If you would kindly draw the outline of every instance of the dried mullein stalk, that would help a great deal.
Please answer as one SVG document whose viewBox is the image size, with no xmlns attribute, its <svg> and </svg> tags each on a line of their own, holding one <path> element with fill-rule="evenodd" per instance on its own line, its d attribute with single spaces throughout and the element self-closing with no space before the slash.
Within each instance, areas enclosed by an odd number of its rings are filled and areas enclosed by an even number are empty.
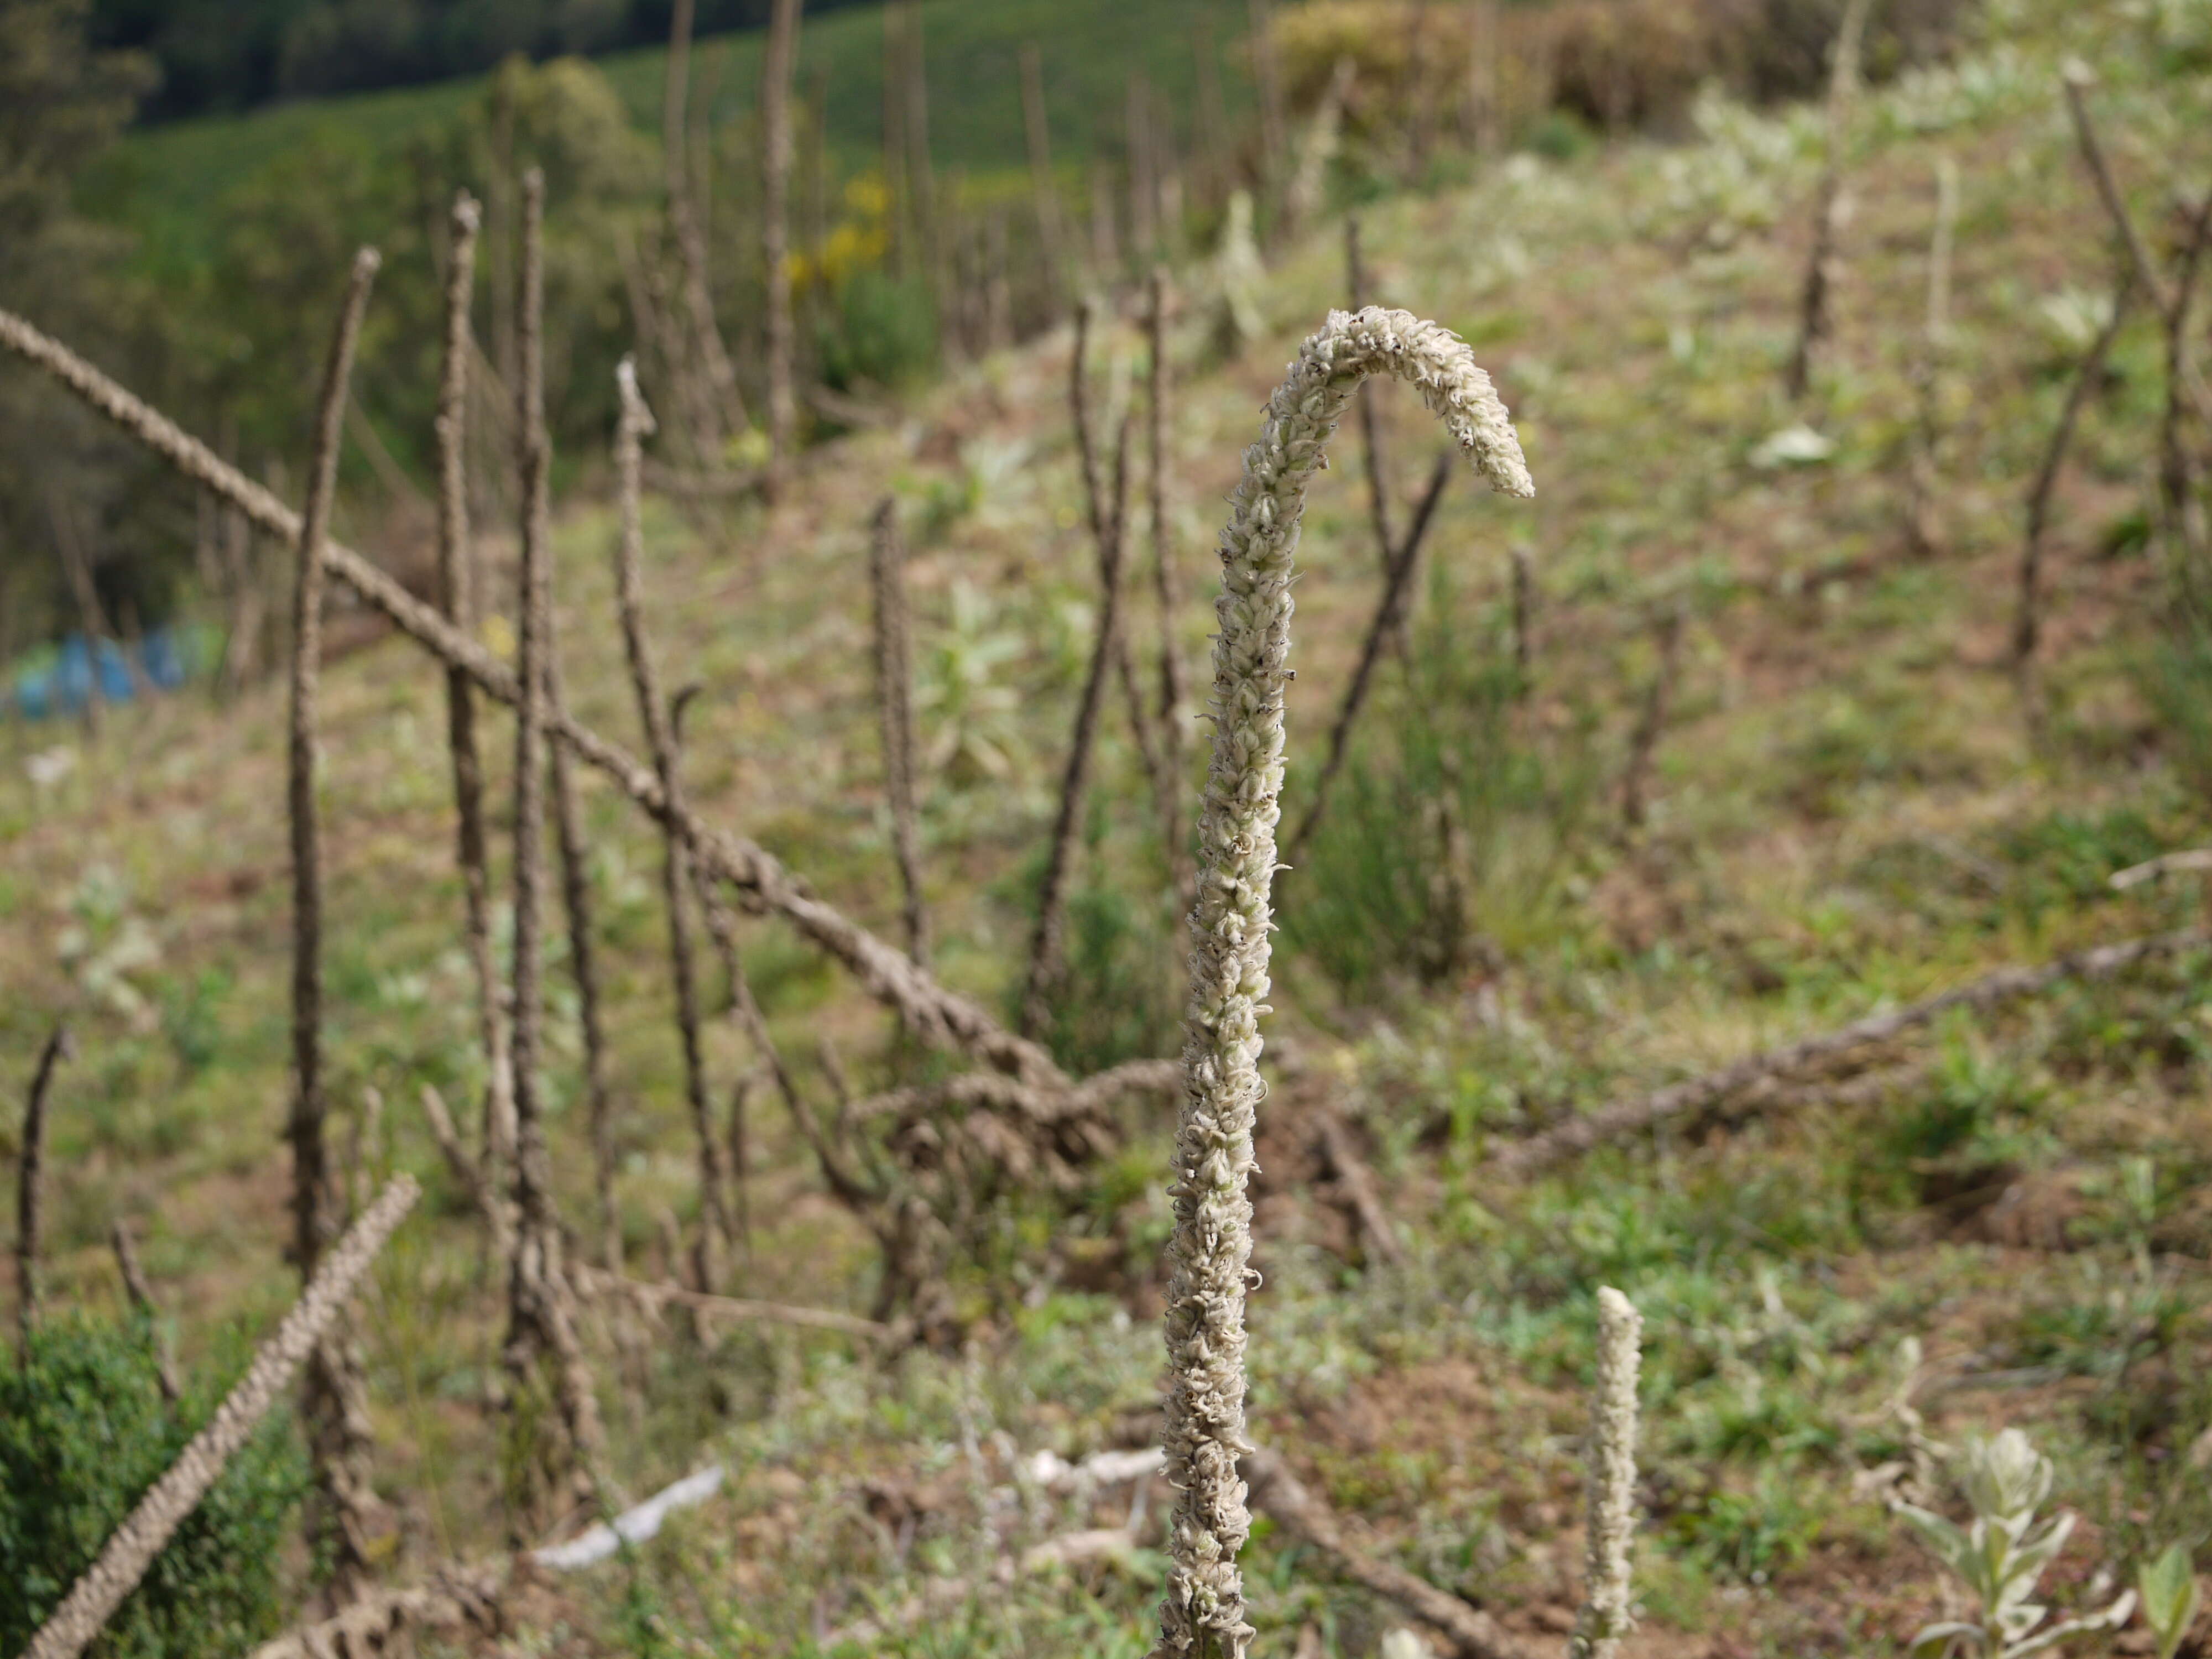
<svg viewBox="0 0 2212 1659">
<path fill-rule="evenodd" d="M 293 883 L 293 1097 L 288 1131 L 294 1162 L 294 1255 L 303 1278 L 310 1276 L 337 1229 L 335 1192 L 325 1138 L 327 1110 L 322 1066 L 322 854 L 315 778 L 326 546 L 334 501 L 343 418 L 362 322 L 380 259 L 374 249 L 358 252 L 326 361 L 315 423 L 307 497 L 298 531 L 288 755 L 288 794 Z M 318 1487 L 308 1522 L 311 1534 L 332 1548 L 334 1597 L 349 1601 L 366 1582 L 380 1522 L 368 1466 L 372 1449 L 362 1358 L 341 1316 L 314 1353 L 306 1377 L 305 1411 Z"/>
<path fill-rule="evenodd" d="M 16 1256 L 19 1338 L 26 1355 L 40 1311 L 43 1159 L 47 1101 L 58 1062 L 73 1055 L 73 1045 L 66 1027 L 57 1025 L 41 1050 L 28 1092 L 19 1152 Z"/>
<path fill-rule="evenodd" d="M 1249 450 L 1220 550 L 1224 587 L 1216 605 L 1212 757 L 1200 827 L 1198 901 L 1190 920 L 1191 983 L 1185 1028 L 1185 1085 L 1173 1163 L 1174 1222 L 1165 1329 L 1170 1368 L 1164 1432 L 1169 1477 L 1176 1490 L 1160 1653 L 1243 1659 L 1251 1638 L 1236 1559 L 1250 1526 L 1236 1460 L 1249 1449 L 1244 1418 L 1244 1308 L 1249 1269 L 1254 1117 L 1261 1094 L 1259 1015 L 1268 989 L 1270 896 L 1275 868 L 1294 560 L 1305 493 L 1357 386 L 1370 374 L 1389 374 L 1411 383 L 1494 488 L 1516 497 L 1534 491 L 1506 409 L 1464 343 L 1446 329 L 1402 312 L 1332 313 L 1270 400 L 1263 436 Z"/>
<path fill-rule="evenodd" d="M 454 781 L 458 859 L 463 883 L 466 952 L 476 983 L 479 1040 L 488 1072 L 480 1157 L 486 1179 L 495 1191 L 513 1156 L 514 1113 L 507 1021 L 494 952 L 483 763 L 477 732 L 475 690 L 465 669 L 447 665 L 448 741 Z M 472 637 L 476 631 L 476 564 L 471 534 L 466 450 L 472 338 L 470 312 L 482 210 L 465 191 L 453 203 L 440 398 L 435 423 L 441 457 L 437 551 L 443 608 L 454 629 Z M 513 1243 L 505 1228 L 505 1207 L 493 1205 L 485 1211 L 496 1257 L 504 1269 Z"/>
</svg>

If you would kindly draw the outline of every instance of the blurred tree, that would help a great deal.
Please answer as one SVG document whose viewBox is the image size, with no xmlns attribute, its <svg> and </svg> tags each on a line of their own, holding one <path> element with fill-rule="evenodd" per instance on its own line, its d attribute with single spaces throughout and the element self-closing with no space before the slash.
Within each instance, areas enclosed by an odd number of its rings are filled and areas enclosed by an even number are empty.
<svg viewBox="0 0 2212 1659">
<path fill-rule="evenodd" d="M 154 77 L 152 64 L 140 54 L 95 52 L 88 43 L 90 0 L 0 0 L 0 293 L 9 303 L 84 337 L 115 291 L 106 279 L 119 247 L 114 234 L 96 230 L 72 214 L 70 196 L 74 174 L 127 125 Z M 0 610 L 8 612 L 12 644 L 52 633 L 70 611 L 63 568 L 53 550 L 52 502 L 55 491 L 100 503 L 89 516 L 96 580 L 111 615 L 141 617 L 159 607 L 158 582 L 136 583 L 98 556 L 109 503 L 128 502 L 150 470 L 78 410 L 58 410 L 46 390 L 17 370 L 0 374 L 0 543 L 21 553 L 0 562 Z"/>
</svg>

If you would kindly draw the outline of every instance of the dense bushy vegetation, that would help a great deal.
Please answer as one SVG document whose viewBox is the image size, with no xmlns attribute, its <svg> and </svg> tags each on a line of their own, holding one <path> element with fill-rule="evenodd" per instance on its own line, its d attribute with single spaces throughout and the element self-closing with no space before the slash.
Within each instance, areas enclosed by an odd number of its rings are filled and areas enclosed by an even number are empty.
<svg viewBox="0 0 2212 1659">
<path fill-rule="evenodd" d="M 221 1390 L 198 1386 L 175 1405 L 164 1399 L 155 1324 L 144 1316 L 112 1322 L 71 1314 L 44 1322 L 12 1364 L 0 1364 L 0 1647 L 20 1650 L 155 1477 L 166 1470 L 211 1413 Z M 110 1623 L 95 1652 L 104 1659 L 183 1659 L 240 1651 L 278 1630 L 287 1611 L 283 1565 L 307 1479 L 306 1461 L 288 1420 L 269 1424 L 230 1465 Z"/>
</svg>

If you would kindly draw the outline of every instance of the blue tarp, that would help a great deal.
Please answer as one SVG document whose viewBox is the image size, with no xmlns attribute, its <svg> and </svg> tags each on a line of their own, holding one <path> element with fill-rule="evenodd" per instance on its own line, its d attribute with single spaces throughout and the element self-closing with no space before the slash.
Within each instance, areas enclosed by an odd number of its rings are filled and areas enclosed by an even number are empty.
<svg viewBox="0 0 2212 1659">
<path fill-rule="evenodd" d="M 136 674 L 132 655 L 114 641 L 102 640 L 95 654 L 82 635 L 70 635 L 45 662 L 16 672 L 14 701 L 24 717 L 33 720 L 80 714 L 95 687 L 101 701 L 120 703 L 132 701 L 143 685 L 161 692 L 177 690 L 188 679 L 192 640 L 175 629 L 166 627 L 149 632 L 135 647 Z"/>
</svg>

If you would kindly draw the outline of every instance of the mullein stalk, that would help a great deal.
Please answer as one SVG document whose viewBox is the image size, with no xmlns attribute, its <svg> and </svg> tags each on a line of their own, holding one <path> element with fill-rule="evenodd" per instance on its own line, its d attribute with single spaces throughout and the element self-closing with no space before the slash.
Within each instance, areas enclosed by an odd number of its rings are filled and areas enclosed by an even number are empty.
<svg viewBox="0 0 2212 1659">
<path fill-rule="evenodd" d="M 2037 700 L 2033 690 L 2034 663 L 2041 636 L 2041 568 L 2051 507 L 2056 485 L 2081 415 L 2101 384 L 2105 364 L 2127 316 L 2138 283 L 2131 272 L 2124 270 L 2112 301 L 2109 315 L 2076 368 L 2030 489 L 2016 584 L 2017 594 L 2011 642 L 2011 663 L 2033 714 Z"/>
<path fill-rule="evenodd" d="M 1931 234 L 1922 349 L 1913 370 L 1917 409 L 1906 523 L 1907 538 L 1915 555 L 1924 558 L 1935 553 L 1937 539 L 1932 521 L 1938 483 L 1938 454 L 1942 440 L 1941 390 L 1951 343 L 1950 307 L 1952 264 L 1959 198 L 1959 174 L 1954 161 L 1948 154 L 1938 157 L 1936 167 L 1936 210 Z"/>
<path fill-rule="evenodd" d="M 27 1363 L 31 1339 L 40 1315 L 44 1149 L 47 1103 L 52 1080 L 60 1061 L 73 1056 L 73 1044 L 66 1026 L 57 1025 L 41 1050 L 28 1092 L 19 1152 L 16 1258 L 18 1298 L 17 1316 L 21 1352 Z"/>
<path fill-rule="evenodd" d="M 1871 0 L 1848 0 L 1832 49 L 1829 84 L 1825 111 L 1825 144 L 1823 168 L 1816 196 L 1812 243 L 1803 278 L 1798 335 L 1785 377 L 1787 392 L 1793 402 L 1802 398 L 1808 389 L 1814 359 L 1832 331 L 1832 300 L 1841 268 L 1840 242 L 1850 206 L 1843 171 L 1850 117 L 1858 88 L 1860 57 Z"/>
<path fill-rule="evenodd" d="M 770 455 L 767 481 L 771 500 L 780 494 L 787 477 L 796 439 L 792 282 L 787 260 L 789 185 L 794 154 L 790 115 L 791 86 L 796 56 L 801 0 L 773 0 L 763 69 L 761 106 L 763 128 L 762 240 L 766 289 L 765 324 Z"/>
<path fill-rule="evenodd" d="M 642 440 L 656 429 L 653 417 L 638 390 L 633 361 L 625 357 L 617 372 L 620 410 L 615 444 L 621 523 L 616 564 L 617 606 L 634 690 L 663 799 L 680 804 L 683 790 L 675 722 L 664 692 L 643 617 Z M 716 1275 L 721 1249 L 733 1231 L 713 1116 L 700 1020 L 692 893 L 694 873 L 690 843 L 672 815 L 664 821 L 663 891 L 668 915 L 671 964 L 686 1094 L 700 1155 L 702 1220 L 708 1235 L 701 1255 L 710 1279 Z"/>
<path fill-rule="evenodd" d="M 1250 1449 L 1245 1430 L 1244 1311 L 1249 1271 L 1253 1128 L 1261 1092 L 1258 1016 L 1268 990 L 1272 884 L 1276 866 L 1294 558 L 1306 490 L 1358 384 L 1371 374 L 1387 373 L 1411 383 L 1496 489 L 1520 497 L 1534 492 L 1506 410 L 1464 343 L 1439 325 L 1372 307 L 1358 313 L 1332 313 L 1271 399 L 1262 438 L 1249 450 L 1220 547 L 1224 587 L 1216 606 L 1212 759 L 1199 830 L 1199 898 L 1190 918 L 1191 985 L 1185 1024 L 1185 1085 L 1173 1162 L 1174 1219 L 1165 1324 L 1169 1376 L 1164 1431 L 1168 1477 L 1176 1491 L 1159 1654 L 1243 1659 L 1251 1638 L 1236 1558 L 1250 1528 L 1237 1459 Z"/>
<path fill-rule="evenodd" d="M 1631 1556 L 1635 1525 L 1636 1449 L 1638 1419 L 1638 1388 L 1642 1318 L 1625 1295 L 1608 1285 L 1597 1291 L 1599 1337 L 1586 1485 L 1588 1502 L 1584 1599 L 1567 1647 L 1569 1659 L 1614 1659 L 1634 1624 Z"/>
<path fill-rule="evenodd" d="M 476 983 L 479 1038 L 487 1069 L 480 1160 L 495 1192 L 514 1154 L 514 1109 L 507 1025 L 494 951 L 483 763 L 477 731 L 475 693 L 465 671 L 450 664 L 446 670 L 449 747 L 454 781 L 458 861 L 463 881 L 465 949 Z M 476 635 L 476 563 L 471 534 L 467 459 L 472 289 L 482 214 L 477 204 L 464 191 L 453 206 L 440 397 L 436 421 L 441 463 L 438 513 L 438 558 L 443 608 L 451 625 L 465 635 Z M 512 1248 L 502 1206 L 486 1211 L 495 1259 L 505 1271 Z"/>
<path fill-rule="evenodd" d="M 1175 566 L 1173 534 L 1165 503 L 1170 376 L 1168 361 L 1167 314 L 1171 297 L 1166 270 L 1155 266 L 1147 285 L 1146 330 L 1149 353 L 1146 422 L 1149 513 L 1153 545 L 1152 579 L 1158 619 L 1159 681 L 1158 696 L 1158 769 L 1164 781 L 1158 797 L 1165 856 L 1180 916 L 1188 916 L 1194 898 L 1194 872 L 1185 832 L 1182 805 L 1189 714 L 1187 678 L 1175 622 L 1180 612 L 1181 591 Z"/>
<path fill-rule="evenodd" d="M 288 757 L 288 800 L 293 884 L 293 1097 L 288 1128 L 294 1164 L 294 1256 L 303 1279 L 310 1278 L 338 1227 L 325 1127 L 327 1111 L 322 1064 L 322 851 L 315 778 L 325 553 L 335 494 L 343 415 L 362 323 L 380 258 L 375 249 L 358 252 L 328 353 L 315 422 L 307 497 L 297 539 Z M 371 1435 L 362 1358 L 342 1316 L 315 1351 L 306 1377 L 305 1411 L 319 1495 L 307 1520 L 313 1539 L 332 1547 L 334 1597 L 343 1603 L 358 1592 L 368 1576 L 379 1505 L 370 1482 Z"/>
<path fill-rule="evenodd" d="M 550 448 L 544 410 L 543 294 L 544 176 L 533 167 L 523 179 L 523 224 L 518 302 L 520 368 L 516 392 L 522 505 L 515 792 L 512 1057 L 517 1133 L 514 1182 L 519 1219 L 510 1280 L 510 1320 L 504 1356 L 513 1411 L 542 1355 L 552 1356 L 557 1407 L 576 1461 L 579 1488 L 604 1496 L 604 1430 L 575 1325 L 574 1301 L 565 1273 L 541 1091 L 546 727 L 550 715 Z"/>
<path fill-rule="evenodd" d="M 906 549 L 898 527 L 896 498 L 886 496 L 879 502 L 871 523 L 871 567 L 876 679 L 884 756 L 885 789 L 903 898 L 902 916 L 909 957 L 920 965 L 929 958 L 929 928 L 921 878 L 917 808 L 917 745 L 913 702 L 910 613 L 905 574 Z"/>
<path fill-rule="evenodd" d="M 1118 437 L 1114 469 L 1113 504 L 1099 547 L 1100 603 L 1094 647 L 1079 699 L 1033 929 L 1021 1011 L 1021 1032 L 1026 1036 L 1041 1041 L 1052 1023 L 1054 996 L 1063 977 L 1065 903 L 1091 776 L 1107 680 L 1116 662 L 1125 559 L 1130 421 L 1125 415 Z"/>
</svg>

